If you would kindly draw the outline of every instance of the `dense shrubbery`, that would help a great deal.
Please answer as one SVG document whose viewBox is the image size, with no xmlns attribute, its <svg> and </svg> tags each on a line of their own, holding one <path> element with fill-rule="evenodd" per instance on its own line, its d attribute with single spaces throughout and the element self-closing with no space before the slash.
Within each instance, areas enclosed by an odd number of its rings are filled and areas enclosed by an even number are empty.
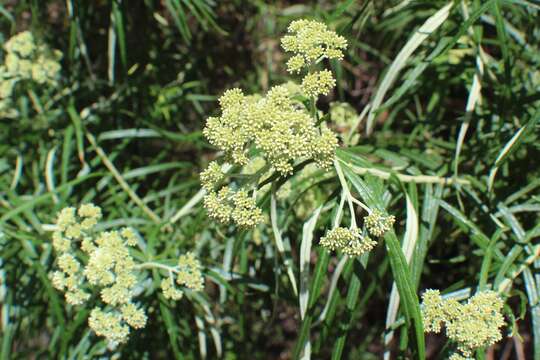
<svg viewBox="0 0 540 360">
<path fill-rule="evenodd" d="M 540 69 L 540 6 L 531 0 L 395 1 L 327 1 L 307 3 L 191 0 L 137 1 L 45 1 L 9 0 L 0 7 L 0 299 L 1 358 L 304 358 L 363 359 L 390 358 L 477 359 L 510 357 L 540 359 L 540 179 Z"/>
</svg>

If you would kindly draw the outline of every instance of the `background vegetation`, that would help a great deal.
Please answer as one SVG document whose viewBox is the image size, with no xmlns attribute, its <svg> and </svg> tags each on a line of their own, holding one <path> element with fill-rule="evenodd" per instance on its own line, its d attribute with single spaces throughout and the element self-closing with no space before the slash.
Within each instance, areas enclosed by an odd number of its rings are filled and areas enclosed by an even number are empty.
<svg viewBox="0 0 540 360">
<path fill-rule="evenodd" d="M 444 336 L 418 336 L 412 324 L 417 324 L 418 295 L 429 287 L 462 298 L 489 285 L 496 289 L 509 280 L 505 339 L 477 358 L 540 359 L 540 262 L 537 257 L 540 234 L 540 69 L 540 3 L 534 0 L 410 1 L 333 1 L 289 2 L 185 0 L 98 1 L 6 0 L 0 7 L 1 43 L 19 31 L 29 29 L 42 41 L 63 52 L 61 89 L 48 91 L 40 100 L 23 93 L 16 103 L 21 115 L 16 119 L 0 119 L 0 358 L 87 358 L 112 355 L 103 341 L 90 333 L 85 320 L 89 312 L 65 306 L 62 294 L 53 289 L 47 276 L 52 264 L 49 228 L 59 208 L 90 201 L 103 207 L 107 226 L 132 225 L 145 237 L 147 259 L 173 258 L 190 249 L 200 255 L 207 278 L 205 293 L 193 299 L 171 304 L 148 287 L 144 300 L 149 311 L 148 328 L 134 332 L 127 344 L 116 351 L 123 359 L 164 358 L 289 359 L 310 348 L 314 358 L 377 359 L 390 350 L 393 357 L 421 358 L 425 339 L 427 358 L 447 358 Z M 332 102 L 347 102 L 356 120 L 335 125 L 344 145 L 337 157 L 344 162 L 344 183 L 370 206 L 387 208 L 398 220 L 393 233 L 367 257 L 345 260 L 318 247 L 318 240 L 330 226 L 342 186 L 336 173 L 313 173 L 293 181 L 295 192 L 276 206 L 278 224 L 261 226 L 248 233 L 209 222 L 202 205 L 198 174 L 216 154 L 201 136 L 205 118 L 217 112 L 217 97 L 227 88 L 238 86 L 250 93 L 264 92 L 272 85 L 288 80 L 279 41 L 291 19 L 306 18 L 320 19 L 349 40 L 344 63 L 332 63 L 339 89 L 319 103 L 321 110 L 336 109 Z M 287 271 L 299 278 L 301 262 L 303 275 L 298 282 L 308 309 L 302 317 Z M 280 232 L 287 249 L 282 255 L 275 246 L 275 231 Z M 311 253 L 300 250 L 312 244 Z M 402 295 L 399 302 L 393 283 Z M 305 263 L 312 269 L 305 277 Z"/>
</svg>

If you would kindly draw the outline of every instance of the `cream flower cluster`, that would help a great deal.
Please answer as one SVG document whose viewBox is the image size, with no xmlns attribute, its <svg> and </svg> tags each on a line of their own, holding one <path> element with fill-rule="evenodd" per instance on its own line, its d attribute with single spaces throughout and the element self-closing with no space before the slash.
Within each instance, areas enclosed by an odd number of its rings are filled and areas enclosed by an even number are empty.
<svg viewBox="0 0 540 360">
<path fill-rule="evenodd" d="M 474 360 L 473 358 L 469 357 L 465 357 L 458 353 L 453 353 L 449 358 L 449 360 Z"/>
<path fill-rule="evenodd" d="M 220 99 L 222 114 L 219 118 L 208 118 L 204 133 L 210 143 L 224 151 L 228 160 L 234 165 L 247 165 L 250 159 L 249 154 L 250 149 L 254 148 L 260 152 L 259 156 L 272 168 L 283 176 L 292 174 L 294 162 L 300 159 L 313 159 L 320 167 L 327 168 L 331 165 L 337 143 L 336 135 L 325 126 L 318 128 L 313 118 L 304 110 L 299 109 L 297 104 L 292 100 L 289 92 L 285 86 L 276 86 L 270 90 L 266 97 L 258 99 L 244 95 L 240 89 L 228 90 Z M 208 168 L 201 173 L 201 181 L 207 192 L 204 203 L 209 215 L 224 224 L 232 221 L 239 226 L 248 227 L 254 226 L 263 221 L 262 212 L 256 205 L 255 198 L 248 196 L 248 189 L 241 188 L 234 192 L 231 187 L 225 186 L 218 190 L 220 183 L 225 177 L 221 172 L 221 167 L 213 161 Z"/>
<path fill-rule="evenodd" d="M 256 200 L 257 190 L 264 194 L 265 189 L 258 189 L 259 179 L 272 170 L 282 177 L 292 175 L 295 164 L 303 160 L 312 160 L 321 168 L 326 169 L 332 166 L 335 152 L 338 142 L 336 136 L 324 123 L 319 125 L 318 113 L 315 108 L 316 98 L 320 95 L 327 95 L 336 83 L 329 69 L 306 74 L 301 86 L 289 83 L 272 87 L 265 96 L 253 96 L 245 95 L 242 90 L 237 88 L 226 91 L 219 99 L 221 115 L 208 118 L 203 133 L 211 144 L 223 151 L 227 163 L 233 166 L 231 174 L 223 174 L 219 163 L 213 161 L 201 174 L 201 183 L 206 191 L 204 205 L 210 217 L 224 224 L 231 223 L 244 227 L 252 227 L 263 221 L 262 211 L 257 206 Z M 308 68 L 324 58 L 341 59 L 347 44 L 344 38 L 329 30 L 324 24 L 306 20 L 292 22 L 289 28 L 289 34 L 282 39 L 283 49 L 296 53 L 289 63 L 289 70 L 295 72 Z M 247 167 L 254 158 L 261 159 L 263 165 L 261 170 L 249 175 L 240 171 L 239 175 L 234 173 L 239 167 Z M 308 111 L 305 104 L 298 100 L 298 94 L 308 97 L 311 104 Z"/>
<path fill-rule="evenodd" d="M 423 302 L 422 307 L 423 320 L 426 332 L 432 332 L 439 333 L 444 325 L 448 339 L 456 343 L 459 353 L 454 355 L 455 359 L 470 358 L 476 349 L 493 345 L 502 338 L 501 329 L 505 324 L 502 312 L 504 303 L 494 291 L 482 291 L 473 296 L 464 305 L 453 299 L 443 300 L 438 290 L 427 290 L 422 297 Z"/>
<path fill-rule="evenodd" d="M 377 243 L 367 236 L 362 236 L 360 229 L 356 228 L 349 229 L 342 227 L 337 227 L 327 232 L 325 236 L 321 238 L 320 245 L 332 251 L 339 250 L 350 256 L 359 256 L 372 250 Z"/>
<path fill-rule="evenodd" d="M 351 228 L 337 227 L 327 232 L 325 236 L 321 238 L 320 245 L 332 251 L 339 250 L 350 256 L 359 256 L 372 250 L 378 243 L 370 238 L 367 233 L 375 237 L 381 237 L 391 229 L 395 220 L 394 216 L 384 216 L 380 210 L 373 210 L 369 215 L 364 218 L 364 224 L 367 231 L 362 232 L 356 225 L 354 221 Z"/>
<path fill-rule="evenodd" d="M 379 237 L 383 236 L 387 231 L 391 230 L 393 225 L 395 221 L 395 217 L 393 215 L 385 216 L 381 211 L 377 210 L 373 210 L 369 215 L 364 218 L 364 223 L 366 227 L 370 234 L 374 236 Z"/>
<path fill-rule="evenodd" d="M 169 276 L 163 279 L 161 283 L 161 287 L 165 298 L 174 300 L 178 300 L 182 298 L 184 293 L 181 289 L 176 287 L 175 281 L 177 285 L 185 287 L 194 291 L 202 291 L 204 287 L 204 281 L 201 269 L 201 265 L 200 263 L 193 253 L 190 252 L 181 256 L 178 261 L 178 265 L 169 271 Z M 174 278 L 174 274 L 176 274 L 176 282 Z"/>
<path fill-rule="evenodd" d="M 142 269 L 151 268 L 154 263 L 138 264 L 131 255 L 130 248 L 138 245 L 138 237 L 132 228 L 123 228 L 119 231 L 111 231 L 95 232 L 95 227 L 102 216 L 101 209 L 93 204 L 85 204 L 76 209 L 72 207 L 64 208 L 57 216 L 56 229 L 52 237 L 52 244 L 57 256 L 57 270 L 50 275 L 53 286 L 57 289 L 64 292 L 67 303 L 74 305 L 82 305 L 88 302 L 94 290 L 98 290 L 102 304 L 91 311 L 88 321 L 89 327 L 99 336 L 105 337 L 112 346 L 126 341 L 131 328 L 138 329 L 145 327 L 147 319 L 145 311 L 134 303 L 135 287 L 141 284 L 139 273 Z M 203 279 L 199 263 L 192 254 L 181 255 L 178 267 L 155 266 L 159 268 L 166 268 L 169 274 L 177 273 L 177 283 L 197 291 L 203 289 Z"/>
<path fill-rule="evenodd" d="M 349 128 L 354 125 L 355 120 L 359 117 L 356 111 L 349 103 L 345 102 L 331 102 L 329 111 L 331 120 L 337 127 L 344 128 Z"/>
<path fill-rule="evenodd" d="M 313 158 L 322 168 L 327 168 L 332 164 L 333 154 L 337 144 L 337 140 L 334 134 L 326 127 L 318 129 L 313 118 L 304 110 L 298 108 L 298 104 L 293 101 L 288 90 L 285 86 L 275 86 L 268 92 L 267 96 L 255 101 L 254 97 L 245 96 L 240 89 L 227 90 L 220 99 L 222 113 L 221 117 L 210 117 L 204 130 L 204 134 L 211 144 L 224 151 L 228 158 L 233 164 L 246 165 L 249 160 L 248 153 L 252 145 L 261 152 L 261 156 L 277 171 L 284 176 L 292 173 L 294 161 L 301 158 Z"/>
<path fill-rule="evenodd" d="M 328 95 L 335 86 L 336 82 L 330 70 L 324 70 L 316 72 L 307 74 L 303 79 L 301 84 L 302 90 L 305 95 L 309 97 L 316 98 L 320 95 Z"/>
<path fill-rule="evenodd" d="M 347 42 L 345 38 L 328 29 L 326 25 L 317 21 L 305 20 L 298 20 L 292 22 L 289 26 L 288 31 L 291 35 L 287 35 L 282 38 L 282 46 L 285 51 L 295 54 L 287 61 L 287 70 L 291 73 L 299 73 L 305 68 L 309 71 L 304 77 L 301 84 L 302 93 L 309 98 L 315 99 L 321 95 L 328 95 L 335 86 L 336 82 L 331 72 L 328 70 L 317 71 L 311 72 L 313 66 L 325 58 L 330 59 L 343 59 L 343 52 L 347 46 Z"/>
<path fill-rule="evenodd" d="M 302 20 L 293 21 L 288 28 L 289 35 L 282 37 L 282 46 L 285 51 L 296 54 L 289 60 L 287 64 L 289 72 L 300 72 L 302 68 L 308 67 L 325 58 L 342 60 L 343 56 L 343 52 L 347 46 L 347 42 L 345 38 L 328 29 L 326 25 L 320 22 L 302 19 Z"/>
<path fill-rule="evenodd" d="M 212 191 L 207 194 L 204 199 L 204 205 L 210 217 L 223 224 L 229 223 L 232 221 L 237 225 L 241 227 L 248 228 L 253 227 L 264 221 L 262 210 L 258 207 L 254 198 L 249 196 L 246 190 L 242 189 L 233 192 L 229 186 L 225 186 L 216 192 Z"/>
<path fill-rule="evenodd" d="M 9 116 L 16 116 L 16 112 L 12 108 L 12 96 L 16 84 L 25 81 L 30 81 L 41 85 L 56 86 L 58 82 L 61 67 L 59 61 L 62 56 L 61 52 L 51 50 L 45 45 L 38 45 L 30 31 L 24 31 L 10 38 L 4 45 L 5 53 L 4 64 L 0 66 L 0 115 Z"/>
</svg>

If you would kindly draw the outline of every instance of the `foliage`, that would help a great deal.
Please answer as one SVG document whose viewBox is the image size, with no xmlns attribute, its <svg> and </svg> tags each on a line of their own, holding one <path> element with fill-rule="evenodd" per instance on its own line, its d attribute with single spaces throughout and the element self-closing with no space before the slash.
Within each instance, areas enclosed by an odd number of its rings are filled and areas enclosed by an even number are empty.
<svg viewBox="0 0 540 360">
<path fill-rule="evenodd" d="M 13 48 L 5 45 L 17 34 L 30 34 L 46 60 L 60 63 L 45 77 L 18 79 L 9 102 L 10 114 L 0 116 L 0 358 L 84 358 L 118 356 L 122 358 L 373 358 L 457 358 L 460 344 L 439 335 L 425 333 L 420 299 L 427 289 L 440 289 L 440 301 L 469 309 L 482 294 L 497 294 L 506 325 L 492 351 L 497 355 L 513 350 L 533 359 L 540 358 L 540 243 L 540 122 L 540 23 L 540 5 L 532 0 L 514 0 L 281 2 L 188 0 L 101 1 L 9 0 L 0 5 L 0 63 L 4 64 Z M 129 247 L 129 255 L 140 264 L 160 264 L 175 270 L 181 255 L 188 262 L 199 258 L 205 280 L 204 289 L 181 298 L 163 267 L 150 267 L 137 285 L 137 309 L 146 309 L 146 327 L 132 330 L 125 343 L 114 347 L 87 326 L 109 321 L 91 310 L 100 303 L 99 290 L 88 290 L 90 306 L 70 306 L 49 275 L 59 266 L 53 235 L 60 210 L 91 202 L 104 209 L 95 233 L 109 233 L 121 228 L 136 228 L 137 246 Z M 223 119 L 227 107 L 217 101 L 227 89 L 244 88 L 238 111 L 248 117 L 256 111 L 278 113 L 267 102 L 277 87 L 290 101 L 286 114 L 316 121 L 303 129 L 313 135 L 339 140 L 333 161 L 327 161 L 336 144 L 319 154 L 309 141 L 294 148 L 294 156 L 283 156 L 274 146 L 281 137 L 267 143 L 242 124 L 244 138 L 233 132 L 229 142 L 204 137 L 206 118 Z M 214 205 L 229 205 L 234 223 L 221 224 L 209 218 L 208 194 L 215 194 Z M 482 359 L 497 333 L 488 333 L 490 341 L 466 343 L 477 352 L 465 355 Z M 443 333 L 452 339 L 460 338 L 462 328 L 454 316 Z M 15 77 L 0 72 L 0 90 Z M 88 264 L 89 253 L 77 250 L 78 262 Z M 238 160 L 226 165 L 220 151 Z M 353 248 L 362 244 L 362 252 L 339 250 Z M 298 145 L 285 140 L 280 146 Z"/>
</svg>

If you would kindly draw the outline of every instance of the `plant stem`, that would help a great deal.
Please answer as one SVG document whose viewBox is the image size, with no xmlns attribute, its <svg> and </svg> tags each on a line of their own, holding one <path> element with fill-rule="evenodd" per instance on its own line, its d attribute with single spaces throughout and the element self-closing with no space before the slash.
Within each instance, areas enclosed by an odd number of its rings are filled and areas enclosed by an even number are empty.
<svg viewBox="0 0 540 360">
<path fill-rule="evenodd" d="M 166 271 L 174 273 L 178 273 L 180 271 L 175 267 L 173 267 L 162 264 L 155 262 L 146 262 L 135 266 L 135 269 L 141 270 L 146 269 L 158 268 Z"/>
</svg>

